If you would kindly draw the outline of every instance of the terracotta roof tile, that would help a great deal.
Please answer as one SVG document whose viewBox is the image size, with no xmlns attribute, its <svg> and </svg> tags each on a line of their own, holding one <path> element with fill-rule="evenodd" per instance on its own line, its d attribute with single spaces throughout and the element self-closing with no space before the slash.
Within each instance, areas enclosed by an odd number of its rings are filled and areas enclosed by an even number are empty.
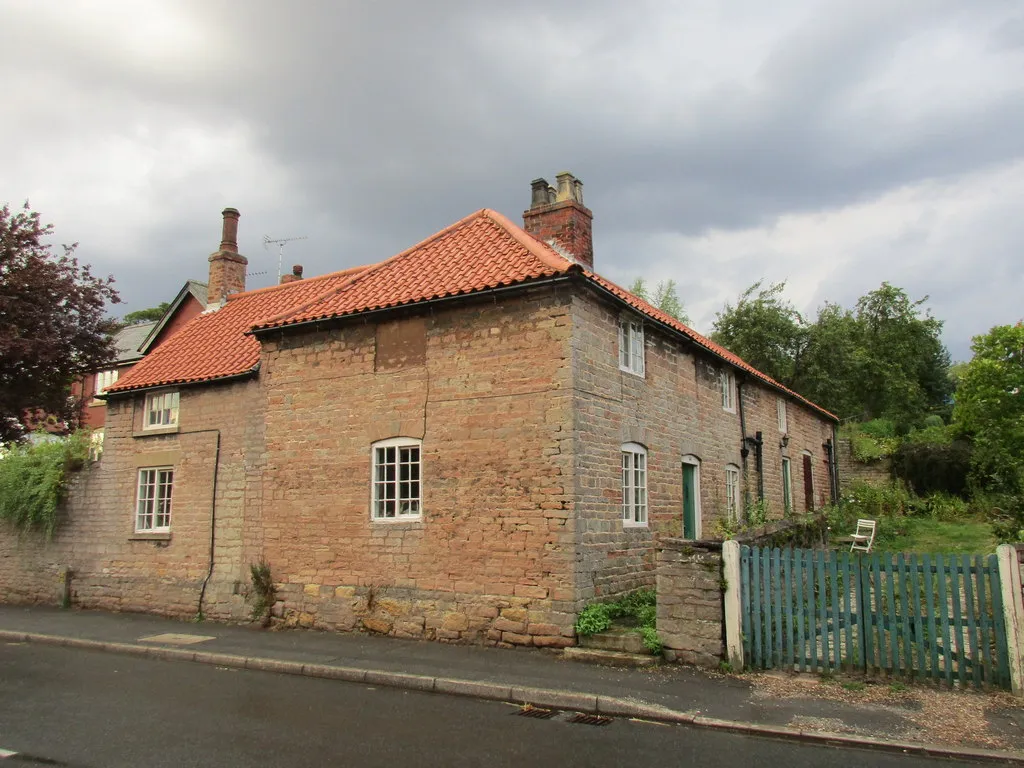
<svg viewBox="0 0 1024 768">
<path fill-rule="evenodd" d="M 469 293 L 567 273 L 574 265 L 552 249 L 530 236 L 498 212 L 482 209 L 399 254 L 362 273 L 349 284 L 340 287 L 300 308 L 290 310 L 256 325 L 255 329 L 278 327 Z"/>
<path fill-rule="evenodd" d="M 257 340 L 246 333 L 255 323 L 307 302 L 348 282 L 367 267 L 357 268 L 229 296 L 225 305 L 215 311 L 202 313 L 141 361 L 106 391 L 113 393 L 166 385 L 190 383 L 220 379 L 244 374 L 253 370 L 259 362 L 260 345 Z"/>
<path fill-rule="evenodd" d="M 219 311 L 202 314 L 137 365 L 107 391 L 116 392 L 157 386 L 207 381 L 244 374 L 254 370 L 259 361 L 259 342 L 249 331 L 288 326 L 481 291 L 576 272 L 641 313 L 682 334 L 703 349 L 830 418 L 834 416 L 759 371 L 735 355 L 650 304 L 590 270 L 582 269 L 493 210 L 482 209 L 381 263 L 232 296 Z"/>
</svg>

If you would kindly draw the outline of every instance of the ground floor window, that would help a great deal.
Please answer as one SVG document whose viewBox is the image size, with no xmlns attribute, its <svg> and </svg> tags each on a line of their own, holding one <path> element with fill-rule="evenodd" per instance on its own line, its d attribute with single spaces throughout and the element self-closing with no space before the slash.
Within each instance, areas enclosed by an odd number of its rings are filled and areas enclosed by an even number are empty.
<svg viewBox="0 0 1024 768">
<path fill-rule="evenodd" d="M 372 481 L 373 485 L 372 518 L 376 520 L 389 520 L 412 519 L 421 517 L 421 441 L 410 438 L 395 438 L 374 443 L 373 448 L 373 460 Z"/>
<path fill-rule="evenodd" d="M 165 532 L 170 530 L 170 525 L 174 470 L 169 467 L 156 467 L 139 469 L 136 511 L 136 532 Z"/>
<path fill-rule="evenodd" d="M 784 510 L 786 515 L 790 515 L 793 511 L 791 485 L 791 465 L 789 457 L 782 457 L 782 478 Z"/>
<path fill-rule="evenodd" d="M 739 522 L 742 518 L 742 507 L 740 501 L 740 469 L 735 465 L 727 465 L 725 469 L 725 485 L 727 512 L 728 519 Z"/>
<path fill-rule="evenodd" d="M 647 450 L 642 446 L 635 443 L 627 443 L 622 446 L 621 452 L 622 460 L 622 518 L 624 526 L 647 526 Z"/>
</svg>

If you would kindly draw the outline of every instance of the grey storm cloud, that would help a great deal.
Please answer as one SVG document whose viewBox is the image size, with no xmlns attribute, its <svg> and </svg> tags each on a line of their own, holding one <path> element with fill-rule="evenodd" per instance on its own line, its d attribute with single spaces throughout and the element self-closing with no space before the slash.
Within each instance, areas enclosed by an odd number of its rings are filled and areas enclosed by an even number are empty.
<svg viewBox="0 0 1024 768">
<path fill-rule="evenodd" d="M 697 328 L 708 331 L 716 310 L 756 278 L 789 279 L 794 300 L 808 312 L 827 299 L 848 304 L 886 279 L 919 296 L 928 293 L 955 357 L 965 357 L 970 335 L 1019 318 L 1024 172 L 1024 11 L 1017 2 L 883 1 L 687 2 L 197 2 L 77 3 L 58 6 L 11 1 L 0 37 L 0 82 L 9 98 L 0 140 L 16 154 L 0 183 L 0 201 L 30 199 L 64 238 L 82 241 L 82 257 L 115 276 L 129 310 L 169 299 L 186 278 L 205 276 L 205 256 L 217 245 L 220 207 L 231 204 L 243 211 L 240 232 L 256 285 L 274 282 L 278 253 L 263 248 L 260 237 L 309 237 L 285 248 L 285 265 L 301 261 L 310 275 L 385 258 L 483 206 L 517 217 L 529 200 L 529 180 L 568 168 L 583 178 L 595 221 L 596 266 L 614 280 L 675 278 Z M 991 191 L 1017 196 L 1015 205 Z"/>
</svg>

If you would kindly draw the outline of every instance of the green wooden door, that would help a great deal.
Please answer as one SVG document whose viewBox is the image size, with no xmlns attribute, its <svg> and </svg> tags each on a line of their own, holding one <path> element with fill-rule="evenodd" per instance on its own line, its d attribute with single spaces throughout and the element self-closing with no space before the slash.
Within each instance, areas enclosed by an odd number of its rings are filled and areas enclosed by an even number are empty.
<svg viewBox="0 0 1024 768">
<path fill-rule="evenodd" d="M 683 476 L 683 539 L 696 539 L 697 477 L 696 479 L 697 466 L 692 464 L 682 464 Z"/>
</svg>

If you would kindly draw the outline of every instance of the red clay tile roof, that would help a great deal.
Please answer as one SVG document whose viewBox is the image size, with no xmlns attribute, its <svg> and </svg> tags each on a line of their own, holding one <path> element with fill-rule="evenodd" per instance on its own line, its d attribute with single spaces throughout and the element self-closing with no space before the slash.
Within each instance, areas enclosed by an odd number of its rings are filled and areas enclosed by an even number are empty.
<svg viewBox="0 0 1024 768">
<path fill-rule="evenodd" d="M 303 307 L 289 310 L 254 326 L 254 330 L 291 325 L 474 292 L 567 273 L 575 266 L 547 245 L 533 238 L 502 215 L 484 208 L 459 221 L 418 244 L 362 273 L 349 283 L 315 299 Z"/>
<path fill-rule="evenodd" d="M 399 254 L 380 263 L 229 297 L 227 304 L 215 312 L 202 314 L 141 362 L 107 391 L 120 392 L 157 386 L 207 381 L 240 375 L 253 371 L 259 362 L 259 342 L 248 331 L 277 328 L 482 291 L 576 272 L 639 312 L 680 333 L 703 349 L 828 417 L 836 417 L 770 378 L 733 354 L 662 311 L 597 274 L 576 265 L 496 212 L 483 208 Z"/>
<path fill-rule="evenodd" d="M 233 377 L 253 371 L 259 361 L 260 343 L 246 332 L 257 322 L 303 304 L 352 280 L 354 276 L 368 268 L 364 266 L 325 275 L 229 296 L 226 305 L 215 311 L 202 313 L 141 361 L 106 391 L 114 393 L 166 385 L 193 383 Z"/>
</svg>

